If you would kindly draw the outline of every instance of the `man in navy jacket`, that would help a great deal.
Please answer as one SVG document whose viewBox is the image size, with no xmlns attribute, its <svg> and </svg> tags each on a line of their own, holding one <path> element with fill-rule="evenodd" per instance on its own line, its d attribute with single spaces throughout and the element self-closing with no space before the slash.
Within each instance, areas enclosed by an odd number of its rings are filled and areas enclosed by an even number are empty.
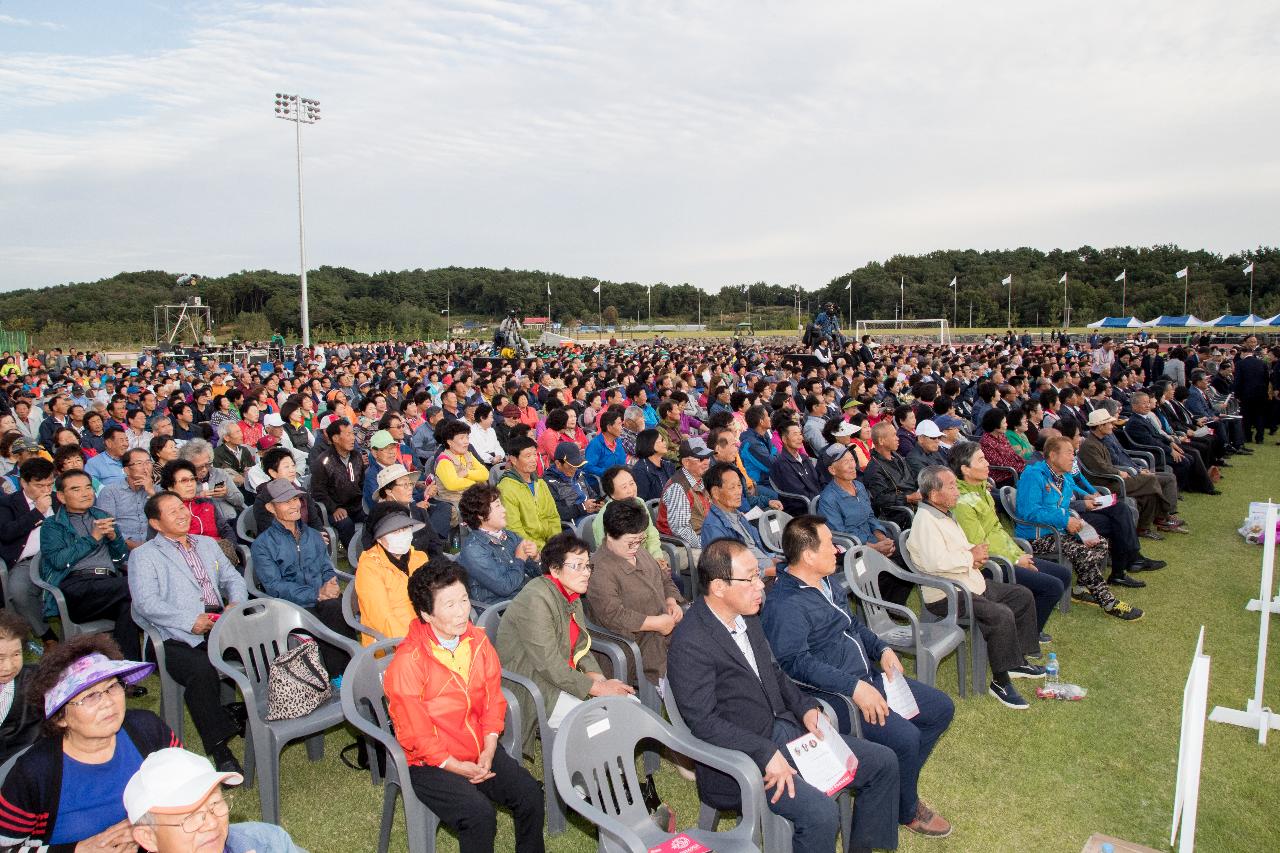
<svg viewBox="0 0 1280 853">
<path fill-rule="evenodd" d="M 906 677 L 896 653 L 850 611 L 842 586 L 832 587 L 827 578 L 836 572 L 836 552 L 830 529 L 819 515 L 801 515 L 788 522 L 781 541 L 788 568 L 780 571 L 763 607 L 760 621 L 782 670 L 796 680 L 830 692 L 851 697 L 862 717 L 862 737 L 890 748 L 897 754 L 900 775 L 899 820 L 910 830 L 931 837 L 949 836 L 952 826 L 917 797 L 917 783 L 920 771 L 954 715 L 954 703 L 943 691 Z M 889 708 L 885 696 L 885 679 L 906 679 L 920 712 L 908 720 Z"/>
<path fill-rule="evenodd" d="M 760 767 L 770 808 L 794 824 L 793 851 L 829 853 L 834 847 L 840 815 L 835 801 L 803 780 L 788 757 L 787 743 L 807 732 L 818 732 L 819 703 L 803 694 L 776 664 L 758 617 L 764 586 L 754 558 L 743 543 L 727 539 L 714 541 L 703 550 L 698 566 L 700 596 L 674 631 L 668 655 L 668 681 L 681 714 L 694 736 L 720 747 L 742 751 Z M 897 759 L 888 747 L 845 736 L 845 740 L 860 762 L 852 785 L 857 801 L 850 834 L 852 848 L 897 848 L 898 784 Z M 699 794 L 702 801 L 725 810 L 739 808 L 739 788 L 728 776 L 700 765 L 696 769 Z"/>
</svg>

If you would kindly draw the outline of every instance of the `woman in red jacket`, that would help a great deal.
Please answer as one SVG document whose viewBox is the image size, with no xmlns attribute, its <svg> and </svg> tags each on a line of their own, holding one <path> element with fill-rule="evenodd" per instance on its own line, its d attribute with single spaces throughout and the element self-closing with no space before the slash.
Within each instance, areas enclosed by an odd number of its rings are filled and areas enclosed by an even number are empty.
<svg viewBox="0 0 1280 853">
<path fill-rule="evenodd" d="M 413 787 L 419 798 L 457 834 L 461 853 L 493 853 L 496 830 L 495 804 L 507 807 L 513 815 L 517 853 L 542 853 L 544 812 L 541 788 L 524 767 L 499 747 L 507 706 L 501 691 L 501 664 L 495 650 L 483 632 L 470 623 L 470 603 L 464 569 L 449 560 L 435 560 L 414 573 L 408 581 L 408 596 L 418 619 L 412 622 L 385 674 L 383 684 L 397 739 L 405 751 Z"/>
</svg>

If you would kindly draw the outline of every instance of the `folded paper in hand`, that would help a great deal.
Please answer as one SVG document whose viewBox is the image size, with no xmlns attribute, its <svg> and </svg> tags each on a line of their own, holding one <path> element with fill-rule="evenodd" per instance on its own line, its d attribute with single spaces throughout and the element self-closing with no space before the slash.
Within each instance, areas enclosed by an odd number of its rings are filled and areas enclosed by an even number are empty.
<svg viewBox="0 0 1280 853">
<path fill-rule="evenodd" d="M 918 705 L 904 675 L 897 671 L 886 670 L 883 676 L 883 681 L 887 703 L 892 711 L 905 719 L 912 719 L 920 714 Z"/>
<path fill-rule="evenodd" d="M 852 782 L 855 777 L 858 764 L 857 759 L 843 739 L 830 723 L 825 716 L 820 714 L 818 723 L 823 738 L 807 733 L 789 742 L 787 746 L 795 765 L 807 783 L 831 796 Z"/>
<path fill-rule="evenodd" d="M 1096 496 L 1096 502 L 1095 509 L 1103 509 L 1115 505 L 1117 501 L 1117 496 L 1114 494 L 1110 494 L 1106 495 L 1100 495 Z"/>
</svg>

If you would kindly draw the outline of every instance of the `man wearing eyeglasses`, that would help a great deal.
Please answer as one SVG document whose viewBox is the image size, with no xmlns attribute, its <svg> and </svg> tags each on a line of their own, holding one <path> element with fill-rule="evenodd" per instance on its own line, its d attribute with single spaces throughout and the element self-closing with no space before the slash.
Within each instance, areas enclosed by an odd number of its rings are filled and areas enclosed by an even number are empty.
<svg viewBox="0 0 1280 853">
<path fill-rule="evenodd" d="M 200 851 L 223 853 L 304 853 L 281 827 L 272 824 L 253 822 L 229 824 L 232 795 L 223 788 L 242 784 L 242 774 L 216 771 L 206 759 L 180 748 L 165 748 L 149 755 L 126 785 L 123 796 L 124 805 L 132 830 L 132 837 L 142 850 L 152 853 L 196 853 Z"/>
<path fill-rule="evenodd" d="M 667 679 L 680 713 L 694 736 L 718 746 L 744 752 L 760 769 L 770 810 L 793 823 L 793 852 L 832 851 L 841 821 L 836 801 L 805 781 L 788 757 L 788 743 L 808 733 L 821 738 L 819 702 L 803 694 L 776 662 L 759 620 L 764 588 L 755 557 L 741 541 L 720 538 L 704 548 L 698 563 L 700 597 L 674 629 L 667 659 Z M 859 763 L 851 786 L 857 800 L 851 827 L 845 827 L 852 850 L 898 847 L 899 774 L 897 757 L 888 747 L 865 740 L 843 737 Z M 721 810 L 740 809 L 740 788 L 730 777 L 699 764 L 695 770 L 700 800 Z"/>
</svg>

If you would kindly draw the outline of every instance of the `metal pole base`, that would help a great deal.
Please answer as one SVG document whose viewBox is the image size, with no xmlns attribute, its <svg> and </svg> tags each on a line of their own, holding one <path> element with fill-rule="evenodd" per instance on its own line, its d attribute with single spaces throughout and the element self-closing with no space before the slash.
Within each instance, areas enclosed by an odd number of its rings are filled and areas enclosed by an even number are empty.
<svg viewBox="0 0 1280 853">
<path fill-rule="evenodd" d="M 1225 723 L 1258 730 L 1258 741 L 1260 745 L 1266 745 L 1268 730 L 1273 729 L 1280 730 L 1280 716 L 1273 713 L 1269 707 L 1263 707 L 1255 700 L 1249 699 L 1245 711 L 1217 706 L 1209 714 L 1210 721 Z"/>
</svg>

